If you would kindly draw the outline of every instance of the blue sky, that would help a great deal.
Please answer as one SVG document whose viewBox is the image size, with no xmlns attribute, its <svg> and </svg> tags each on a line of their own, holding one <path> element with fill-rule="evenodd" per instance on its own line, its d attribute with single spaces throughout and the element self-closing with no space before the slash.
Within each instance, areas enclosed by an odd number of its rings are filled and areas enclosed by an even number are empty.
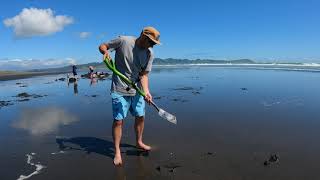
<svg viewBox="0 0 320 180">
<path fill-rule="evenodd" d="M 259 61 L 320 62 L 320 10 L 320 1 L 316 0 L 236 0 L 215 0 L 179 1 L 175 0 L 167 1 L 139 1 L 121 0 L 113 1 L 101 0 L 79 1 L 53 0 L 11 0 L 6 2 L 3 0 L 0 7 L 0 67 L 6 63 L 13 60 L 26 62 L 33 61 L 32 65 L 41 64 L 45 61 L 56 65 L 73 62 L 82 63 L 99 61 L 101 57 L 97 49 L 98 45 L 119 35 L 133 35 L 138 36 L 143 26 L 153 26 L 160 30 L 162 45 L 154 48 L 157 57 L 161 58 L 218 59 L 234 59 L 247 58 Z M 62 22 L 55 27 L 46 24 L 47 20 L 37 22 L 39 11 L 48 13 L 49 8 L 52 13 L 50 17 L 52 21 L 56 21 L 57 16 L 62 16 Z M 20 17 L 20 22 L 13 21 L 14 16 Z M 20 28 L 20 32 L 15 31 L 14 28 Z"/>
</svg>

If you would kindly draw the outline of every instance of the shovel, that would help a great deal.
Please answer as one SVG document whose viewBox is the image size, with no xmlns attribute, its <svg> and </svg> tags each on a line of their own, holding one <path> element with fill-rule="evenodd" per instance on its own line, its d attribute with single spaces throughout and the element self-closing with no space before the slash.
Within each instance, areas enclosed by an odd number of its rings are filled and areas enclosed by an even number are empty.
<svg viewBox="0 0 320 180">
<path fill-rule="evenodd" d="M 133 82 L 124 75 L 117 70 L 114 63 L 111 59 L 106 58 L 105 60 L 104 58 L 104 62 L 109 69 L 118 76 L 127 84 L 136 90 L 141 96 L 145 97 L 145 93 Z M 177 121 L 175 116 L 158 107 L 152 100 L 151 103 L 154 106 L 158 112 L 158 115 L 161 117 L 174 124 L 177 124 Z"/>
</svg>

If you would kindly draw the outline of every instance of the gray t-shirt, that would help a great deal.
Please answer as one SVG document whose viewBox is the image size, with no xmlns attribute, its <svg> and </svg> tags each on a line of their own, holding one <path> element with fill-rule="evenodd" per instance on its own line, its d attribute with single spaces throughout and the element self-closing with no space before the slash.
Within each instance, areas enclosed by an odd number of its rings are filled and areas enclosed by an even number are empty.
<svg viewBox="0 0 320 180">
<path fill-rule="evenodd" d="M 130 36 L 120 36 L 115 39 L 105 43 L 111 50 L 115 50 L 115 61 L 116 69 L 127 77 L 134 82 L 138 82 L 138 87 L 142 88 L 141 87 L 139 74 L 143 71 L 147 71 L 150 72 L 152 68 L 152 64 L 154 56 L 151 48 L 145 49 L 139 48 L 136 44 L 136 37 Z M 128 96 L 133 96 L 136 94 L 136 90 L 132 88 L 128 88 L 128 85 L 124 82 L 115 74 L 113 74 L 111 88 L 111 92 L 117 92 L 123 95 Z"/>
</svg>

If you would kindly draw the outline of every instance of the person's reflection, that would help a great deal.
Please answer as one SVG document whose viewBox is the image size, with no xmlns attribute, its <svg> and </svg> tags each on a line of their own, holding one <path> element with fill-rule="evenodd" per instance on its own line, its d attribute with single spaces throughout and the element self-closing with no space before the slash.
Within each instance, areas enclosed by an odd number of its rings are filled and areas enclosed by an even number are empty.
<svg viewBox="0 0 320 180">
<path fill-rule="evenodd" d="M 90 86 L 91 86 L 97 83 L 97 79 L 95 78 L 91 78 L 90 81 Z"/>
<path fill-rule="evenodd" d="M 139 173 L 136 175 L 142 179 L 147 179 L 147 178 L 149 174 L 148 169 L 146 164 L 144 155 L 140 154 L 142 155 L 138 155 L 137 158 L 138 169 L 137 173 Z"/>
<path fill-rule="evenodd" d="M 137 150 L 136 149 L 132 150 L 130 149 L 126 151 L 126 155 L 129 156 L 134 156 L 136 157 L 136 161 L 133 163 L 137 163 L 134 166 L 136 171 L 134 175 L 138 177 L 142 180 L 146 179 L 150 179 L 150 178 L 152 175 L 152 171 L 150 168 L 150 162 L 145 158 L 148 157 L 149 157 L 149 152 Z M 115 179 L 118 180 L 126 180 L 128 175 L 125 171 L 125 168 L 122 166 L 118 166 L 116 167 L 115 168 Z"/>
<path fill-rule="evenodd" d="M 74 82 L 74 94 L 77 95 L 78 93 L 78 83 L 76 82 Z"/>
<path fill-rule="evenodd" d="M 120 167 L 122 166 L 118 167 L 115 167 L 115 176 L 116 180 L 126 180 L 127 179 L 126 176 L 125 172 L 124 167 Z"/>
<path fill-rule="evenodd" d="M 76 96 L 78 93 L 78 85 L 77 81 L 73 82 L 69 82 L 69 80 L 67 84 L 69 88 L 70 83 L 74 84 L 73 85 L 74 93 Z"/>
</svg>

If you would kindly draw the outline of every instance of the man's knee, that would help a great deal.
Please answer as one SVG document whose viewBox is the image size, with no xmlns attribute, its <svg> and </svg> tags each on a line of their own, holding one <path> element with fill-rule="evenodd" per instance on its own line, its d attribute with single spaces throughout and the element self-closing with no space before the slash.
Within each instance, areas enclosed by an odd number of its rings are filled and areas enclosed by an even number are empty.
<svg viewBox="0 0 320 180">
<path fill-rule="evenodd" d="M 122 126 L 123 124 L 123 120 L 114 120 L 113 123 L 114 126 Z"/>
<path fill-rule="evenodd" d="M 144 121 L 144 116 L 137 116 L 135 117 L 136 121 Z"/>
</svg>

